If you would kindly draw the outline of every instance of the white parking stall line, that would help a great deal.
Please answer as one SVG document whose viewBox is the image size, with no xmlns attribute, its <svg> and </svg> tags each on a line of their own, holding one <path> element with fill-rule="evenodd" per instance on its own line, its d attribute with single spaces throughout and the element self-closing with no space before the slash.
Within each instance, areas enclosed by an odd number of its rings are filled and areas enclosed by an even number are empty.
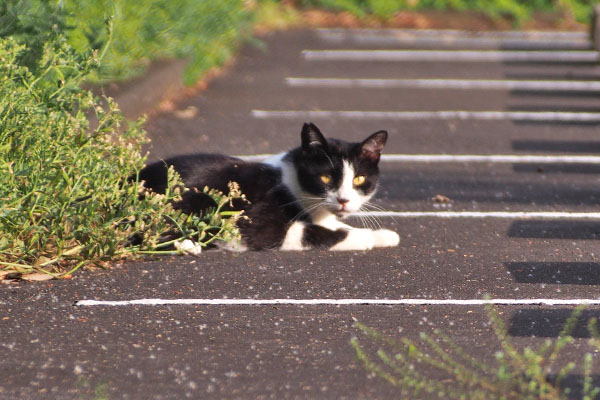
<svg viewBox="0 0 600 400">
<path fill-rule="evenodd" d="M 487 163 L 510 164 L 537 163 L 535 164 L 600 164 L 600 156 L 594 156 L 542 155 L 477 155 L 427 154 L 383 154 L 381 157 L 381 162 L 410 163 Z M 255 155 L 238 155 L 237 157 L 250 162 L 259 162 L 274 156 L 274 154 L 257 154 Z"/>
<path fill-rule="evenodd" d="M 357 88 L 382 89 L 405 88 L 430 89 L 489 90 L 521 90 L 554 91 L 600 92 L 600 81 L 586 81 L 514 80 L 485 80 L 463 79 L 363 79 L 329 78 L 286 77 L 285 82 L 289 87 L 341 88 Z"/>
<path fill-rule="evenodd" d="M 313 118 L 377 120 L 481 120 L 493 121 L 498 120 L 527 121 L 553 121 L 576 122 L 600 122 L 600 113 L 596 112 L 540 112 L 518 111 L 459 111 L 455 110 L 439 111 L 356 111 L 350 110 L 346 111 L 336 110 L 252 110 L 251 115 L 258 119 L 300 119 Z"/>
<path fill-rule="evenodd" d="M 417 37 L 471 37 L 494 38 L 505 38 L 534 40 L 539 39 L 570 40 L 589 40 L 589 33 L 582 31 L 578 32 L 574 31 L 542 31 L 538 30 L 526 31 L 475 31 L 444 29 L 384 29 L 362 28 L 356 29 L 334 28 L 321 28 L 316 30 L 320 37 L 325 37 L 329 35 L 376 35 L 380 36 L 385 35 L 389 36 L 410 35 Z"/>
<path fill-rule="evenodd" d="M 474 155 L 428 154 L 389 154 L 387 155 L 382 155 L 382 161 L 389 162 L 404 162 L 413 163 L 417 162 L 426 163 L 446 163 L 450 162 L 461 163 L 485 163 L 516 164 L 525 163 L 548 164 L 600 164 L 600 156 L 593 156 L 543 155 Z"/>
<path fill-rule="evenodd" d="M 600 305 L 600 299 L 559 299 L 541 298 L 507 299 L 425 299 L 421 298 L 403 299 L 314 299 L 171 299 L 150 298 L 141 299 L 114 301 L 106 300 L 81 300 L 76 302 L 75 306 L 103 306 L 107 307 L 124 306 L 154 306 L 177 305 L 222 306 L 268 306 L 279 305 L 302 306 L 353 306 L 372 305 L 395 306 L 427 305 L 454 306 L 483 306 L 487 305 L 512 306 L 540 305 L 557 306 L 576 306 L 580 305 L 595 306 Z"/>
<path fill-rule="evenodd" d="M 361 29 L 356 30 L 336 29 L 322 29 L 317 31 L 319 39 L 330 43 L 337 44 L 347 42 L 363 45 L 402 45 L 437 46 L 453 46 L 465 49 L 471 48 L 488 49 L 506 48 L 517 49 L 553 49 L 588 50 L 593 47 L 588 34 L 581 32 L 497 32 L 441 31 L 415 30 L 383 30 Z"/>
<path fill-rule="evenodd" d="M 560 62 L 600 62 L 600 54 L 595 51 L 495 51 L 491 50 L 481 51 L 457 50 L 303 50 L 303 58 L 309 61 L 377 61 L 400 62 L 426 62 L 430 61 L 441 62 Z"/>
<path fill-rule="evenodd" d="M 596 212 L 541 212 L 537 211 L 531 212 L 498 212 L 454 211 L 425 212 L 417 211 L 402 212 L 392 211 L 380 211 L 378 212 L 358 212 L 351 215 L 358 217 L 363 216 L 368 216 L 380 218 L 428 218 L 451 219 L 496 219 L 519 220 L 600 220 L 600 213 Z"/>
</svg>

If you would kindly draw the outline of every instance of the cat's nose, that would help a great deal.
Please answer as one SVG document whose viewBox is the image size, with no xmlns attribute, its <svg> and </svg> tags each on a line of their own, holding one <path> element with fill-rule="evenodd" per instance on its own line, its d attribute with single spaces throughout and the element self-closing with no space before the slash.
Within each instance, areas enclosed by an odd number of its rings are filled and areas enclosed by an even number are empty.
<svg viewBox="0 0 600 400">
<path fill-rule="evenodd" d="M 349 200 L 345 198 L 337 198 L 338 203 L 342 205 L 344 205 L 349 202 Z"/>
</svg>

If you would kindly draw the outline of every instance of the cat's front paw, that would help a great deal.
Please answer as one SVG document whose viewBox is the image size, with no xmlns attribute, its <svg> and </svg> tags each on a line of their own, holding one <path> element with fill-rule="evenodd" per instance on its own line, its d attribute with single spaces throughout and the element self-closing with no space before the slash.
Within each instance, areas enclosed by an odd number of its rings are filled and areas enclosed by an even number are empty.
<svg viewBox="0 0 600 400">
<path fill-rule="evenodd" d="M 352 229 L 347 231 L 347 235 L 345 239 L 330 248 L 330 250 L 343 251 L 361 251 L 368 250 L 372 249 L 375 245 L 375 238 L 374 231 L 367 229 Z"/>
<path fill-rule="evenodd" d="M 399 235 L 395 232 L 390 230 L 385 229 L 381 229 L 373 232 L 375 240 L 374 247 L 394 247 L 398 245 L 400 241 Z"/>
<path fill-rule="evenodd" d="M 179 251 L 185 254 L 194 255 L 196 256 L 202 253 L 202 248 L 200 244 L 188 239 L 186 239 L 182 241 L 178 241 L 174 243 L 174 247 Z"/>
</svg>

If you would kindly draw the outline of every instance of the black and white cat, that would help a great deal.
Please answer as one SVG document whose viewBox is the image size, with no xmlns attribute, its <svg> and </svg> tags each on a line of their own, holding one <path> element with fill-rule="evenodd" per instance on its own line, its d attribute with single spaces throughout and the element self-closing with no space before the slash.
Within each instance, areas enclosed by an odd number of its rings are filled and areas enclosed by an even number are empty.
<svg viewBox="0 0 600 400">
<path fill-rule="evenodd" d="M 248 162 L 238 158 L 215 154 L 198 154 L 175 157 L 149 165 L 141 171 L 140 178 L 145 186 L 157 192 L 164 192 L 166 186 L 167 166 L 172 165 L 181 176 L 187 187 L 201 190 L 206 186 L 228 193 L 228 182 L 237 182 L 250 203 L 237 204 L 237 208 L 243 209 L 248 219 L 240 219 L 238 223 L 242 236 L 242 248 L 254 250 L 266 249 L 299 250 L 318 248 L 334 250 L 367 250 L 372 248 L 398 246 L 399 235 L 391 230 L 356 228 L 342 223 L 340 219 L 360 210 L 373 196 L 378 184 L 378 163 L 387 138 L 387 131 L 376 132 L 360 143 L 351 143 L 335 139 L 326 139 L 315 125 L 305 123 L 301 132 L 301 146 L 261 162 Z M 197 191 L 187 191 L 175 206 L 189 213 L 198 212 L 215 205 L 206 195 Z"/>
</svg>

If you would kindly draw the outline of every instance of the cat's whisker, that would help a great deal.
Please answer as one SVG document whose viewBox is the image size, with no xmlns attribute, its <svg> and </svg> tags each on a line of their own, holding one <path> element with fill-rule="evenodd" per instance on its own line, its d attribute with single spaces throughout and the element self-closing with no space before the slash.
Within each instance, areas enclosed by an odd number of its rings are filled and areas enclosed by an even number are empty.
<svg viewBox="0 0 600 400">
<path fill-rule="evenodd" d="M 381 229 L 381 225 L 377 219 L 373 217 L 368 215 L 364 215 L 363 217 L 368 221 L 371 228 L 375 230 L 380 229 Z"/>
<path fill-rule="evenodd" d="M 365 223 L 365 219 L 362 217 L 364 216 L 358 215 L 358 218 L 363 228 L 368 228 L 367 224 Z"/>
<path fill-rule="evenodd" d="M 375 231 L 376 227 L 371 219 L 365 216 L 361 216 L 361 218 L 363 221 L 363 225 L 368 228 Z"/>
<path fill-rule="evenodd" d="M 303 201 L 316 202 L 322 202 L 323 200 L 323 198 L 317 197 L 302 197 L 287 203 L 281 204 L 281 206 L 285 206 L 290 205 L 296 203 L 303 205 Z"/>
<path fill-rule="evenodd" d="M 380 206 L 374 204 L 370 202 L 366 202 L 361 208 L 362 209 L 364 208 L 365 211 L 369 211 L 373 210 L 385 212 L 386 210 Z M 383 228 L 380 220 L 377 216 L 369 215 L 379 228 L 379 229 Z M 395 222 L 395 218 L 392 218 L 394 221 Z"/>
<path fill-rule="evenodd" d="M 379 229 L 382 229 L 383 227 L 383 225 L 380 218 L 376 216 L 371 216 L 375 222 L 379 227 Z"/>
<path fill-rule="evenodd" d="M 367 216 L 361 215 L 359 217 L 362 223 L 363 227 L 370 229 L 373 229 L 373 227 L 372 223 Z"/>
<path fill-rule="evenodd" d="M 376 229 L 377 227 L 372 218 L 370 217 L 372 216 L 365 215 L 360 216 L 365 220 L 366 224 L 368 225 L 370 229 Z M 362 211 L 362 206 L 361 209 Z"/>
<path fill-rule="evenodd" d="M 310 215 L 310 212 L 316 209 L 321 206 L 321 203 L 316 203 L 302 209 L 292 220 L 291 223 L 295 222 L 299 219 L 306 215 Z"/>
<path fill-rule="evenodd" d="M 363 206 L 368 207 L 372 210 L 383 211 L 387 211 L 387 210 L 380 206 L 374 203 L 369 201 L 369 202 L 364 203 Z"/>
</svg>

